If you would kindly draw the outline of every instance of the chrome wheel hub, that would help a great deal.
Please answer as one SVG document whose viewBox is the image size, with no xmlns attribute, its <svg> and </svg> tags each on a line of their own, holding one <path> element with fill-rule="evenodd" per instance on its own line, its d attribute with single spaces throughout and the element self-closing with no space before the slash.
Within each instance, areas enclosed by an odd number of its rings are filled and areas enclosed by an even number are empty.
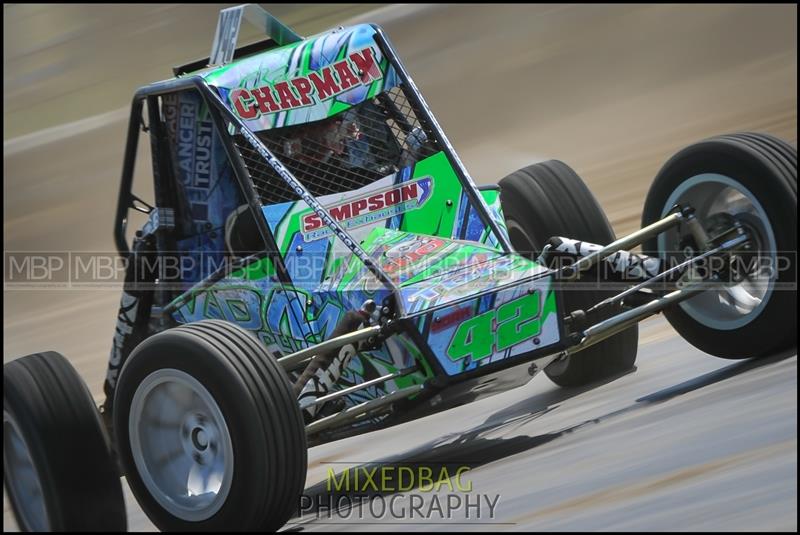
<svg viewBox="0 0 800 535">
<path fill-rule="evenodd" d="M 185 521 L 202 521 L 214 515 L 224 503 L 230 490 L 233 473 L 233 449 L 226 422 L 218 405 L 207 389 L 197 380 L 185 372 L 174 369 L 161 369 L 150 374 L 141 383 L 134 394 L 129 415 L 129 435 L 132 454 L 139 474 L 151 495 L 162 507 L 175 516 Z"/>
<path fill-rule="evenodd" d="M 733 265 L 735 275 L 719 289 L 706 291 L 678 305 L 698 323 L 717 330 L 730 330 L 739 328 L 754 320 L 760 314 L 770 297 L 777 277 L 777 245 L 772 226 L 765 211 L 752 192 L 730 177 L 709 173 L 692 177 L 680 185 L 669 198 L 662 211 L 664 217 L 675 204 L 692 206 L 699 221 L 705 225 L 713 226 L 727 220 L 740 226 L 748 235 L 752 254 L 736 259 L 741 265 Z M 665 258 L 685 254 L 682 239 L 677 230 L 669 230 L 658 237 L 658 248 Z"/>
</svg>

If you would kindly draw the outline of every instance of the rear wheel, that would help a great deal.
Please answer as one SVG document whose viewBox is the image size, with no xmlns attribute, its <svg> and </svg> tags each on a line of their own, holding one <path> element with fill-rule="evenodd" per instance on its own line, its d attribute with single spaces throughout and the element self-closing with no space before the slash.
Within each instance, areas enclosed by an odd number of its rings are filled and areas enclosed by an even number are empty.
<svg viewBox="0 0 800 535">
<path fill-rule="evenodd" d="M 132 352 L 121 373 L 115 396 L 114 422 L 119 450 L 131 488 L 146 514 L 162 530 L 228 531 L 233 530 L 278 530 L 296 510 L 305 483 L 307 456 L 305 430 L 301 414 L 286 374 L 258 340 L 239 327 L 223 321 L 209 320 L 170 329 L 147 339 Z"/>
<path fill-rule="evenodd" d="M 20 528 L 26 531 L 125 531 L 127 521 L 120 477 L 110 452 L 109 442 L 93 399 L 79 375 L 63 356 L 53 351 L 23 357 L 4 365 L 4 413 L 3 417 L 4 439 L 4 482 L 10 502 Z"/>
<path fill-rule="evenodd" d="M 656 177 L 647 196 L 642 221 L 644 226 L 664 216 L 676 203 L 692 206 L 698 219 L 709 234 L 714 235 L 733 225 L 740 225 L 748 234 L 752 247 L 747 259 L 745 277 L 731 280 L 718 290 L 708 290 L 664 312 L 671 325 L 688 341 L 701 350 L 716 356 L 735 359 L 765 355 L 795 346 L 797 342 L 796 254 L 797 246 L 797 150 L 779 139 L 765 134 L 741 133 L 715 137 L 685 148 L 667 162 Z M 682 260 L 688 243 L 697 248 L 687 230 L 682 226 L 664 233 L 644 245 L 649 254 L 658 255 L 670 264 Z"/>
<path fill-rule="evenodd" d="M 539 254 L 548 238 L 557 235 L 603 245 L 615 240 L 614 232 L 602 209 L 581 178 L 563 162 L 551 160 L 526 167 L 511 174 L 500 181 L 502 207 L 512 245 L 522 254 L 534 258 Z M 579 386 L 616 376 L 633 369 L 636 357 L 638 340 L 638 326 L 634 327 L 546 367 L 545 372 L 551 380 L 562 386 Z M 588 308 L 614 293 L 601 287 L 579 288 L 561 287 L 565 311 Z"/>
</svg>

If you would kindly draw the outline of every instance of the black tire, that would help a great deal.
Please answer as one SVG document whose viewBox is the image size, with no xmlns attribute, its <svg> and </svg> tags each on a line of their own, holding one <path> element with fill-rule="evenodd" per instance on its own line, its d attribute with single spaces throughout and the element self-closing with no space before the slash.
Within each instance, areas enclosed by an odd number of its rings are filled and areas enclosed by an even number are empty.
<svg viewBox="0 0 800 535">
<path fill-rule="evenodd" d="M 134 350 L 123 368 L 115 394 L 114 419 L 118 450 L 132 490 L 146 514 L 160 530 L 224 531 L 239 530 L 274 531 L 281 527 L 298 508 L 299 499 L 305 484 L 307 465 L 307 446 L 303 420 L 288 378 L 283 370 L 260 342 L 238 326 L 219 320 L 205 320 L 164 331 L 147 339 Z M 175 515 L 161 505 L 145 485 L 133 457 L 129 429 L 129 416 L 134 395 L 144 379 L 153 372 L 167 369 L 177 370 L 190 376 L 204 387 L 219 407 L 228 430 L 233 454 L 233 474 L 230 489 L 218 510 L 208 518 L 194 520 Z"/>
<path fill-rule="evenodd" d="M 521 254 L 534 258 L 539 254 L 548 238 L 556 235 L 604 245 L 616 239 L 613 230 L 602 209 L 581 178 L 563 162 L 551 160 L 523 168 L 509 175 L 500 181 L 502 207 L 512 244 Z M 638 325 L 545 368 L 545 372 L 552 381 L 561 386 L 576 387 L 617 376 L 632 369 L 635 363 L 638 343 Z M 574 289 L 567 287 L 562 290 L 565 311 L 585 310 L 613 293 L 602 288 Z"/>
<path fill-rule="evenodd" d="M 4 365 L 4 481 L 9 500 L 20 528 L 27 531 L 42 529 L 50 531 L 125 531 L 128 527 L 120 476 L 111 455 L 109 440 L 90 392 L 75 370 L 63 356 L 54 352 L 44 352 L 23 357 Z M 12 442 L 24 447 L 35 471 L 43 500 L 42 506 L 31 510 L 32 499 L 20 504 L 14 489 L 21 482 L 15 478 L 9 464 L 21 465 L 13 453 Z"/>
<path fill-rule="evenodd" d="M 738 133 L 711 138 L 687 147 L 671 158 L 659 172 L 650 188 L 643 211 L 642 224 L 646 225 L 660 218 L 670 197 L 692 178 L 709 173 L 720 175 L 747 189 L 762 206 L 774 234 L 777 249 L 789 263 L 779 270 L 777 289 L 767 296 L 761 309 L 752 312 L 753 318 L 743 325 L 731 324 L 731 328 L 720 328 L 708 322 L 703 323 L 686 311 L 693 299 L 664 312 L 671 325 L 688 341 L 700 350 L 719 357 L 733 359 L 762 356 L 797 346 L 797 302 L 796 279 L 797 223 L 797 151 L 787 143 L 770 135 L 755 133 Z M 646 251 L 666 257 L 668 252 L 662 251 L 657 238 L 644 245 Z"/>
</svg>

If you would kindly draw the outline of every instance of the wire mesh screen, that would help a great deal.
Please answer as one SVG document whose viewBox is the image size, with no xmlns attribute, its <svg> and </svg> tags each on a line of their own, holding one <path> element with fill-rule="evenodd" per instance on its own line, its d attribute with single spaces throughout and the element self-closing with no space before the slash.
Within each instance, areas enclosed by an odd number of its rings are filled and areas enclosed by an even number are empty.
<svg viewBox="0 0 800 535">
<path fill-rule="evenodd" d="M 257 134 L 265 145 L 313 195 L 318 196 L 354 190 L 395 172 L 435 153 L 440 149 L 428 127 L 421 122 L 399 86 L 330 118 L 306 124 L 272 129 Z M 234 140 L 263 204 L 272 204 L 297 200 L 297 195 L 241 135 L 235 135 Z"/>
</svg>

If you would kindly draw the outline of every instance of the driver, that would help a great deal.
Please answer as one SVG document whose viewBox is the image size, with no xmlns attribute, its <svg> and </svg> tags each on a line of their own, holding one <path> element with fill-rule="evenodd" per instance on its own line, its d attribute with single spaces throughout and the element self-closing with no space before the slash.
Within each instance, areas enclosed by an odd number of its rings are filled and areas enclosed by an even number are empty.
<svg viewBox="0 0 800 535">
<path fill-rule="evenodd" d="M 328 163 L 333 157 L 342 159 L 348 152 L 348 147 L 362 139 L 362 133 L 357 122 L 344 115 L 302 126 L 293 131 L 293 135 L 283 141 L 283 151 L 285 156 L 305 163 Z"/>
</svg>

